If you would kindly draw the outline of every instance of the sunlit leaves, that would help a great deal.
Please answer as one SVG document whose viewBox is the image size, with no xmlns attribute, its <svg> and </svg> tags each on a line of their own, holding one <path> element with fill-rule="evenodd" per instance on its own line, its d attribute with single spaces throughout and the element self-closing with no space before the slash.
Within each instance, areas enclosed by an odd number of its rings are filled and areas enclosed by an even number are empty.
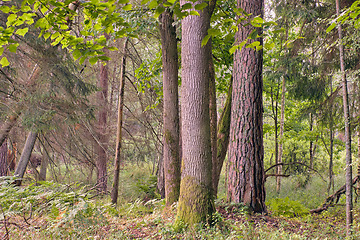
<svg viewBox="0 0 360 240">
<path fill-rule="evenodd" d="M 2 67 L 5 67 L 9 65 L 10 63 L 6 57 L 2 57 L 1 61 L 0 59 L 0 65 L 1 63 Z"/>
</svg>

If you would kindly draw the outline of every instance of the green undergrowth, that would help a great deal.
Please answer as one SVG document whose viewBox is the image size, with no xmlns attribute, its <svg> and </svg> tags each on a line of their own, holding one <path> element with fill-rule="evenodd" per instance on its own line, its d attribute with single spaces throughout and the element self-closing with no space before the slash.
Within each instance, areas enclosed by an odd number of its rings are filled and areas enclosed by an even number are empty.
<svg viewBox="0 0 360 240">
<path fill-rule="evenodd" d="M 0 193 L 0 237 L 6 239 L 6 235 L 11 239 L 163 239 L 281 239 L 345 239 L 345 207 L 341 205 L 331 208 L 321 214 L 313 215 L 309 214 L 308 210 L 321 205 L 327 195 L 319 179 L 312 177 L 305 186 L 295 186 L 296 178 L 288 178 L 282 181 L 282 191 L 278 194 L 272 191 L 271 178 L 267 183 L 267 206 L 269 211 L 267 215 L 250 214 L 246 206 L 241 204 L 227 203 L 222 196 L 216 202 L 217 211 L 213 216 L 211 224 L 191 227 L 175 223 L 177 202 L 170 207 L 166 207 L 164 200 L 161 200 L 155 191 L 156 179 L 146 165 L 143 169 L 127 168 L 123 169 L 120 188 L 120 197 L 117 206 L 112 205 L 109 196 L 99 196 L 92 189 L 92 185 L 76 184 L 60 184 L 52 182 L 41 182 L 37 184 L 28 184 L 22 187 L 16 187 L 8 183 L 11 179 L 1 178 Z M 355 204 L 354 215 L 354 239 L 359 239 L 360 217 L 359 204 Z"/>
</svg>

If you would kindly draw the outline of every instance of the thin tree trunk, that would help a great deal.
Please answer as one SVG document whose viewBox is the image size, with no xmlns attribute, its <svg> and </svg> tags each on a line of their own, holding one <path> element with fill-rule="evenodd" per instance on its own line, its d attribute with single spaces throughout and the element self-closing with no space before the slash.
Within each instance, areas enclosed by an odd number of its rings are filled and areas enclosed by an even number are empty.
<svg viewBox="0 0 360 240">
<path fill-rule="evenodd" d="M 217 194 L 217 187 L 218 181 L 217 174 L 220 163 L 218 162 L 217 153 L 218 149 L 217 148 L 217 113 L 216 92 L 215 71 L 212 53 L 212 49 L 211 42 L 208 42 L 210 50 L 208 51 L 209 57 L 209 70 L 210 74 L 209 81 L 209 101 L 210 121 L 211 141 L 212 163 L 212 174 L 214 195 L 216 198 Z"/>
<path fill-rule="evenodd" d="M 98 140 L 96 144 L 97 162 L 96 160 L 97 170 L 97 187 L 98 191 L 102 193 L 106 193 L 107 189 L 107 183 L 108 179 L 107 170 L 107 150 L 108 146 L 107 127 L 107 123 L 108 103 L 107 99 L 108 93 L 108 83 L 109 79 L 108 74 L 108 65 L 102 64 L 101 62 L 100 67 L 100 73 L 99 78 L 98 85 L 101 90 L 98 93 L 97 97 L 99 106 L 98 119 L 97 134 Z M 104 36 L 108 39 L 110 37 L 107 35 Z"/>
<path fill-rule="evenodd" d="M 206 221 L 211 221 L 212 214 L 215 210 L 214 204 L 212 182 L 212 162 L 211 147 L 209 105 L 209 63 L 207 47 L 201 47 L 201 42 L 208 33 L 207 32 L 210 26 L 210 20 L 209 7 L 205 7 L 202 11 L 198 11 L 200 16 L 189 15 L 182 20 L 182 107 L 182 142 L 183 146 L 181 182 L 177 216 L 177 222 L 181 222 L 189 226 Z M 187 1 L 181 0 L 179 4 L 184 5 Z M 200 4 L 207 1 L 198 1 L 195 3 Z"/>
<path fill-rule="evenodd" d="M 278 158 L 277 163 L 281 163 L 282 161 L 283 148 L 284 136 L 284 132 L 285 112 L 285 100 L 286 84 L 285 77 L 283 77 L 282 86 L 281 105 L 281 111 L 280 124 L 279 143 Z M 282 173 L 282 165 L 278 165 L 276 169 L 277 169 L 277 175 L 280 175 L 278 176 L 276 178 L 276 192 L 279 193 L 281 189 L 281 178 L 280 176 Z"/>
<path fill-rule="evenodd" d="M 128 38 L 125 38 L 124 41 L 123 51 L 123 55 L 121 60 L 120 87 L 118 97 L 118 110 L 117 127 L 116 150 L 114 164 L 114 179 L 111 194 L 112 203 L 117 205 L 118 197 L 119 179 L 121 159 L 121 151 L 122 131 L 123 117 L 124 95 L 125 80 L 126 58 L 126 51 L 128 42 Z"/>
<path fill-rule="evenodd" d="M 7 176 L 8 172 L 8 152 L 7 141 L 4 141 L 0 148 L 0 176 Z"/>
<path fill-rule="evenodd" d="M 165 193 L 166 205 L 171 205 L 178 200 L 180 191 L 180 168 L 179 145 L 179 113 L 178 90 L 178 55 L 176 33 L 174 25 L 173 15 L 168 8 L 165 12 L 160 15 L 160 29 L 162 49 L 163 79 L 163 161 L 163 165 L 165 185 Z"/>
<path fill-rule="evenodd" d="M 18 186 L 20 186 L 27 166 L 29 162 L 36 140 L 37 136 L 37 134 L 38 133 L 30 131 L 29 133 L 22 152 L 19 162 L 15 171 L 15 172 L 14 176 L 18 178 L 19 179 L 15 180 L 15 184 Z"/>
<path fill-rule="evenodd" d="M 313 140 L 310 140 L 309 148 L 310 166 L 312 169 L 314 164 L 314 162 L 313 164 L 314 152 L 314 147 Z M 313 115 L 311 112 L 309 117 L 310 119 L 310 130 L 312 133 L 313 129 Z"/>
<path fill-rule="evenodd" d="M 266 212 L 265 199 L 265 179 L 263 158 L 264 156 L 262 119 L 263 115 L 262 93 L 263 85 L 262 80 L 263 50 L 257 51 L 253 49 L 244 47 L 234 53 L 234 77 L 232 97 L 232 107 L 229 150 L 229 161 L 228 195 L 231 201 L 238 203 L 242 202 L 255 212 Z M 247 0 L 238 0 L 237 6 L 253 16 L 263 16 L 263 8 L 264 4 L 263 0 L 257 0 L 253 1 Z M 254 29 L 252 25 L 243 23 L 238 26 L 239 30 L 236 34 L 236 44 L 239 44 L 245 40 Z M 262 37 L 257 39 L 262 46 Z"/>
<path fill-rule="evenodd" d="M 219 120 L 217 130 L 218 128 L 217 137 L 217 154 L 216 167 L 213 166 L 213 180 L 214 196 L 216 197 L 217 195 L 220 176 L 223 164 L 226 156 L 229 143 L 230 126 L 231 110 L 232 85 L 232 78 L 231 80 L 227 97 L 224 108 Z"/>
<path fill-rule="evenodd" d="M 340 62 L 340 66 L 342 75 L 343 87 L 343 99 L 345 126 L 345 137 L 346 159 L 346 220 L 347 236 L 349 237 L 351 236 L 353 219 L 352 208 L 353 210 L 352 181 L 352 171 L 351 148 L 351 140 L 350 123 L 350 119 L 348 97 L 348 91 L 346 75 L 345 69 L 344 58 L 344 51 L 342 33 L 342 28 L 340 22 L 338 25 L 339 44 Z M 337 16 L 340 16 L 340 11 L 339 0 L 336 0 L 336 10 Z"/>
</svg>

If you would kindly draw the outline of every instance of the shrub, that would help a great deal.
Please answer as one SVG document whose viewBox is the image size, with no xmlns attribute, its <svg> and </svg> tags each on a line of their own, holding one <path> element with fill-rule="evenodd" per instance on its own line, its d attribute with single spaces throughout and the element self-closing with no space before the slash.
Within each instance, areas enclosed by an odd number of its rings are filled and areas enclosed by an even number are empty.
<svg viewBox="0 0 360 240">
<path fill-rule="evenodd" d="M 287 197 L 283 199 L 279 198 L 271 199 L 267 202 L 267 204 L 270 210 L 274 215 L 288 217 L 300 217 L 309 214 L 309 209 L 302 205 L 299 201 L 295 201 L 291 200 Z"/>
</svg>

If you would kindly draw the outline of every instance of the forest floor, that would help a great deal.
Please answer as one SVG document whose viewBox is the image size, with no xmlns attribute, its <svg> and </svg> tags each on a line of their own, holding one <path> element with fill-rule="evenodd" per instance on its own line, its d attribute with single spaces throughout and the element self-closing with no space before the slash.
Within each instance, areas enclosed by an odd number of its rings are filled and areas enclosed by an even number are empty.
<svg viewBox="0 0 360 240">
<path fill-rule="evenodd" d="M 0 188 L 0 239 L 34 239 L 38 240 L 57 239 L 180 239 L 256 239 L 267 240 L 290 239 L 346 239 L 344 197 L 341 198 L 339 204 L 319 214 L 310 214 L 309 210 L 321 206 L 328 194 L 320 189 L 327 189 L 323 182 L 315 177 L 305 186 L 295 185 L 303 178 L 295 177 L 284 180 L 282 193 L 278 194 L 273 191 L 274 187 L 272 181 L 267 181 L 267 200 L 268 214 L 249 214 L 245 206 L 237 204 L 230 204 L 220 199 L 226 199 L 225 194 L 220 192 L 220 196 L 216 203 L 216 212 L 213 217 L 214 224 L 210 226 L 197 226 L 189 228 L 175 224 L 177 206 L 165 207 L 164 200 L 158 199 L 154 189 L 156 178 L 129 170 L 129 175 L 124 174 L 118 207 L 111 206 L 109 196 L 101 197 L 91 194 L 87 185 L 71 183 L 67 184 L 60 184 L 52 182 L 43 182 L 39 184 L 29 184 L 19 188 L 2 184 Z M 360 205 L 355 203 L 353 212 L 354 218 L 354 235 L 352 239 L 360 239 Z M 339 185 L 344 181 L 338 179 Z"/>
<path fill-rule="evenodd" d="M 250 214 L 243 208 L 236 205 L 218 204 L 214 226 L 195 227 L 186 229 L 175 225 L 176 205 L 169 207 L 164 207 L 162 200 L 151 200 L 145 203 L 141 201 L 114 209 L 108 208 L 101 210 L 97 215 L 94 210 L 101 206 L 97 204 L 88 209 L 85 205 L 81 207 L 84 212 L 80 214 L 81 210 L 65 212 L 61 212 L 53 219 L 50 214 L 39 216 L 19 216 L 8 217 L 6 227 L 3 220 L 1 223 L 0 239 L 120 239 L 250 239 L 345 239 L 345 231 L 344 206 L 337 206 L 320 214 L 307 215 L 300 217 L 291 217 L 277 216 L 271 213 L 267 214 Z M 354 239 L 360 239 L 358 234 L 359 230 L 357 220 L 355 219 Z M 358 218 L 358 211 L 355 211 L 355 218 Z"/>
</svg>

